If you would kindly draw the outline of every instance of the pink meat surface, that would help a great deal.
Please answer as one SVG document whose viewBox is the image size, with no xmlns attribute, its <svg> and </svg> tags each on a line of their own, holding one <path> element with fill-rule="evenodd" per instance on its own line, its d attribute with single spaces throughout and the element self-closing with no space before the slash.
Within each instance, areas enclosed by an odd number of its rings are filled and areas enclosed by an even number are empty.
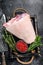
<svg viewBox="0 0 43 65">
<path fill-rule="evenodd" d="M 23 40 L 28 44 L 32 44 L 30 43 L 34 42 L 34 41 L 36 37 L 35 32 L 33 26 L 31 22 L 30 15 L 26 13 L 24 13 L 24 14 L 16 16 L 17 17 L 13 18 L 6 23 L 3 24 L 3 25 L 6 29 L 8 31 L 19 38 Z"/>
</svg>

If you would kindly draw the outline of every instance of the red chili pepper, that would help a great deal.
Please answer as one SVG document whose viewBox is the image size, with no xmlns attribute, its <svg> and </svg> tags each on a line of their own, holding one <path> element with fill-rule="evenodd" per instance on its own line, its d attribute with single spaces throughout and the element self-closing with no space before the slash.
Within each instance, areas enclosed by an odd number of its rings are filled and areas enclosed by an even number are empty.
<svg viewBox="0 0 43 65">
<path fill-rule="evenodd" d="M 16 44 L 16 48 L 19 52 L 24 53 L 27 51 L 28 47 L 28 46 L 23 40 L 19 40 Z"/>
</svg>

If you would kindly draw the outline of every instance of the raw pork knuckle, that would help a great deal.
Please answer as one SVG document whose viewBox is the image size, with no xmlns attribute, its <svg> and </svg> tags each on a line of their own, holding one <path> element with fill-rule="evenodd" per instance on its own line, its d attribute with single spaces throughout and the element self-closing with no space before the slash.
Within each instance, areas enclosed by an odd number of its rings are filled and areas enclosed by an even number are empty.
<svg viewBox="0 0 43 65">
<path fill-rule="evenodd" d="M 7 22 L 2 25 L 6 28 L 7 32 L 8 31 L 17 37 L 25 41 L 27 44 L 31 44 L 33 41 L 34 43 L 34 41 L 36 37 L 34 29 L 30 18 L 30 15 L 26 13 L 23 14 L 19 15 L 18 15 Z"/>
</svg>

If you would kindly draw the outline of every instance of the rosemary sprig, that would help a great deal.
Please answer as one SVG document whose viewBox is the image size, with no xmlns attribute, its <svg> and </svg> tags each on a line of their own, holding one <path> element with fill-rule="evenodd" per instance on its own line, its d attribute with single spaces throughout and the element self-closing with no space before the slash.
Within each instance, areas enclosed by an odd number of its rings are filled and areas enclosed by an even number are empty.
<svg viewBox="0 0 43 65">
<path fill-rule="evenodd" d="M 5 30 L 4 29 L 3 38 L 8 45 L 9 45 L 10 49 L 16 51 L 15 48 L 15 43 L 16 43 L 13 37 L 14 36 L 7 31 Z"/>
<path fill-rule="evenodd" d="M 33 50 L 37 47 L 42 45 L 41 41 L 41 37 L 37 35 L 35 41 L 29 46 L 28 51 L 28 52 Z"/>
</svg>

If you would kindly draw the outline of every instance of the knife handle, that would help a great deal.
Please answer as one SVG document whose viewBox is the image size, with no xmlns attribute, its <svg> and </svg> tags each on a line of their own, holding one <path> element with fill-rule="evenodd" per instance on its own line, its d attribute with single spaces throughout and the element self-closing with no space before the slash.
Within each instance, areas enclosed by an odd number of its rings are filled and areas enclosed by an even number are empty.
<svg viewBox="0 0 43 65">
<path fill-rule="evenodd" d="M 2 65 L 6 65 L 5 56 L 3 51 L 2 56 Z"/>
</svg>

